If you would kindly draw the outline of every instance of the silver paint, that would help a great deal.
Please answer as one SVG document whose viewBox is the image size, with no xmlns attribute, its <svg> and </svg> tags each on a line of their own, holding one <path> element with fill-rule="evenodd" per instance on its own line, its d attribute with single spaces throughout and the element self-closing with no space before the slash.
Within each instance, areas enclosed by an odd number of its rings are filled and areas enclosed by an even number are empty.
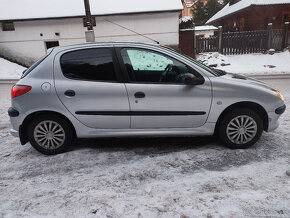
<svg viewBox="0 0 290 218">
<path fill-rule="evenodd" d="M 77 137 L 82 138 L 124 136 L 171 136 L 194 135 L 213 135 L 216 123 L 223 110 L 236 103 L 243 102 L 247 103 L 254 102 L 264 108 L 267 113 L 269 122 L 268 132 L 278 127 L 278 119 L 280 115 L 275 114 L 275 109 L 285 104 L 272 92 L 270 87 L 263 83 L 249 78 L 245 80 L 234 78 L 229 74 L 219 77 L 214 76 L 188 59 L 166 48 L 152 44 L 121 42 L 112 42 L 110 43 L 91 43 L 54 48 L 45 60 L 28 75 L 16 83 L 20 85 L 32 85 L 32 90 L 24 95 L 12 99 L 12 107 L 19 111 L 20 115 L 16 117 L 11 117 L 12 128 L 11 133 L 15 136 L 19 136 L 19 127 L 26 117 L 36 112 L 49 111 L 61 114 L 70 120 L 75 130 Z M 177 59 L 198 71 L 205 78 L 205 83 L 194 87 L 181 84 L 180 85 L 117 83 L 92 82 L 66 79 L 61 72 L 59 61 L 60 55 L 66 52 L 78 49 L 104 47 L 132 47 L 149 49 L 160 52 Z M 80 110 L 93 110 L 128 111 L 132 109 L 146 111 L 158 110 L 177 111 L 205 111 L 206 115 L 192 116 L 131 116 L 107 116 L 77 115 L 73 112 Z M 136 90 L 146 92 L 146 98 L 137 100 L 133 98 Z M 74 88 L 76 95 L 72 98 L 65 98 L 64 91 Z M 39 84 L 48 83 L 52 86 L 44 92 Z M 213 103 L 221 101 L 220 105 Z"/>
</svg>

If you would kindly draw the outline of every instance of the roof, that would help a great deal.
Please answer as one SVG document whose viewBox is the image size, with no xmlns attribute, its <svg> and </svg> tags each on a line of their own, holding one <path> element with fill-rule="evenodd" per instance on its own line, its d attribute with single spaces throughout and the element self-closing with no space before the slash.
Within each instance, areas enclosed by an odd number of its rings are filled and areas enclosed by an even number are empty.
<svg viewBox="0 0 290 218">
<path fill-rule="evenodd" d="M 286 4 L 290 4 L 290 0 L 242 0 L 230 6 L 228 4 L 222 9 L 218 12 L 205 23 L 208 24 L 213 22 L 224 17 L 242 10 L 251 6 L 256 6 L 275 5 Z"/>
<path fill-rule="evenodd" d="M 212 25 L 205 25 L 203 26 L 195 26 L 195 28 L 187 29 L 182 29 L 179 31 L 194 31 L 192 30 L 198 31 L 213 30 L 218 30 L 218 28 Z"/>
<path fill-rule="evenodd" d="M 75 44 L 71 45 L 59 46 L 48 49 L 47 52 L 48 53 L 52 51 L 57 53 L 58 52 L 65 50 L 79 48 L 90 48 L 95 46 L 99 47 L 100 46 L 108 47 L 109 46 L 145 46 L 154 47 L 161 48 L 159 47 L 170 49 L 172 49 L 167 47 L 156 43 L 146 42 L 128 41 L 110 41 L 108 42 L 94 42 Z"/>
<path fill-rule="evenodd" d="M 18 20 L 41 19 L 57 18 L 74 17 L 80 17 L 85 16 L 84 1 L 82 0 L 13 0 L 0 0 L 0 20 Z M 98 16 L 105 15 L 123 14 L 138 13 L 160 12 L 173 11 L 179 11 L 183 9 L 182 4 L 180 0 L 148 0 L 144 1 L 134 0 L 112 0 L 108 1 L 98 0 L 90 0 L 91 10 L 92 15 Z"/>
<path fill-rule="evenodd" d="M 206 25 L 202 26 L 195 26 L 195 30 L 197 31 L 212 30 L 218 30 L 218 28 L 212 25 Z"/>
</svg>

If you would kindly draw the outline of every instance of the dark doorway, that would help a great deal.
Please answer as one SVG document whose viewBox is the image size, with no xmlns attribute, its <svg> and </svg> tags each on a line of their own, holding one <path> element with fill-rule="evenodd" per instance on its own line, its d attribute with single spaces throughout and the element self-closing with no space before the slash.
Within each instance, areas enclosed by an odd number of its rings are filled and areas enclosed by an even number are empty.
<svg viewBox="0 0 290 218">
<path fill-rule="evenodd" d="M 45 42 L 47 50 L 48 49 L 54 47 L 60 46 L 59 45 L 59 41 L 47 41 L 49 42 Z"/>
</svg>

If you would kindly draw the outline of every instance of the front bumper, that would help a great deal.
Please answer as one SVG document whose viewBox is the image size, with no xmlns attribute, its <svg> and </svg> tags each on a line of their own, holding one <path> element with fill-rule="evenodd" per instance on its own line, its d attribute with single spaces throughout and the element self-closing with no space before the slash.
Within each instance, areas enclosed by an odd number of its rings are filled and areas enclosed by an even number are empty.
<svg viewBox="0 0 290 218">
<path fill-rule="evenodd" d="M 268 119 L 269 123 L 268 124 L 268 128 L 267 132 L 269 132 L 273 131 L 279 127 L 279 117 L 284 113 L 286 109 L 286 105 L 284 103 L 284 105 L 276 109 L 275 112 L 268 112 Z"/>
<path fill-rule="evenodd" d="M 275 112 L 276 114 L 280 115 L 284 113 L 286 109 L 286 105 L 284 103 L 284 105 L 276 109 Z"/>
</svg>

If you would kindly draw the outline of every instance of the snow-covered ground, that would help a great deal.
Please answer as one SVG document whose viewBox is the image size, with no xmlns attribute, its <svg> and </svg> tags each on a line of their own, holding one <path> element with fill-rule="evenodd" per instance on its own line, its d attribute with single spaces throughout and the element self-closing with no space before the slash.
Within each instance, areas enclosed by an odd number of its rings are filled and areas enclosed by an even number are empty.
<svg viewBox="0 0 290 218">
<path fill-rule="evenodd" d="M 290 59 L 290 54 L 289 50 L 284 52 L 276 53 L 272 55 L 268 54 L 263 54 L 259 53 L 255 54 L 230 55 L 223 55 L 216 52 L 203 53 L 197 57 L 197 61 L 198 60 L 209 66 L 210 66 L 233 73 L 249 75 L 256 75 L 263 74 L 261 75 L 274 74 L 290 74 L 290 69 L 289 65 Z"/>
<path fill-rule="evenodd" d="M 288 108 L 281 118 L 281 125 L 275 132 L 265 133 L 257 144 L 248 150 L 231 150 L 223 147 L 211 138 L 192 138 L 112 139 L 81 140 L 76 143 L 72 150 L 64 154 L 53 156 L 44 156 L 33 149 L 29 144 L 21 146 L 18 139 L 13 137 L 9 133 L 10 126 L 7 111 L 9 104 L 10 85 L 1 84 L 0 90 L 0 217 L 155 217 L 221 217 L 290 217 L 290 112 Z M 286 105 L 290 105 L 290 92 L 289 88 L 290 80 L 266 80 L 285 95 Z"/>
<path fill-rule="evenodd" d="M 22 73 L 26 68 L 23 67 L 17 64 L 11 62 L 5 59 L 1 58 L 0 59 L 0 79 L 19 79 L 21 77 Z"/>
</svg>

